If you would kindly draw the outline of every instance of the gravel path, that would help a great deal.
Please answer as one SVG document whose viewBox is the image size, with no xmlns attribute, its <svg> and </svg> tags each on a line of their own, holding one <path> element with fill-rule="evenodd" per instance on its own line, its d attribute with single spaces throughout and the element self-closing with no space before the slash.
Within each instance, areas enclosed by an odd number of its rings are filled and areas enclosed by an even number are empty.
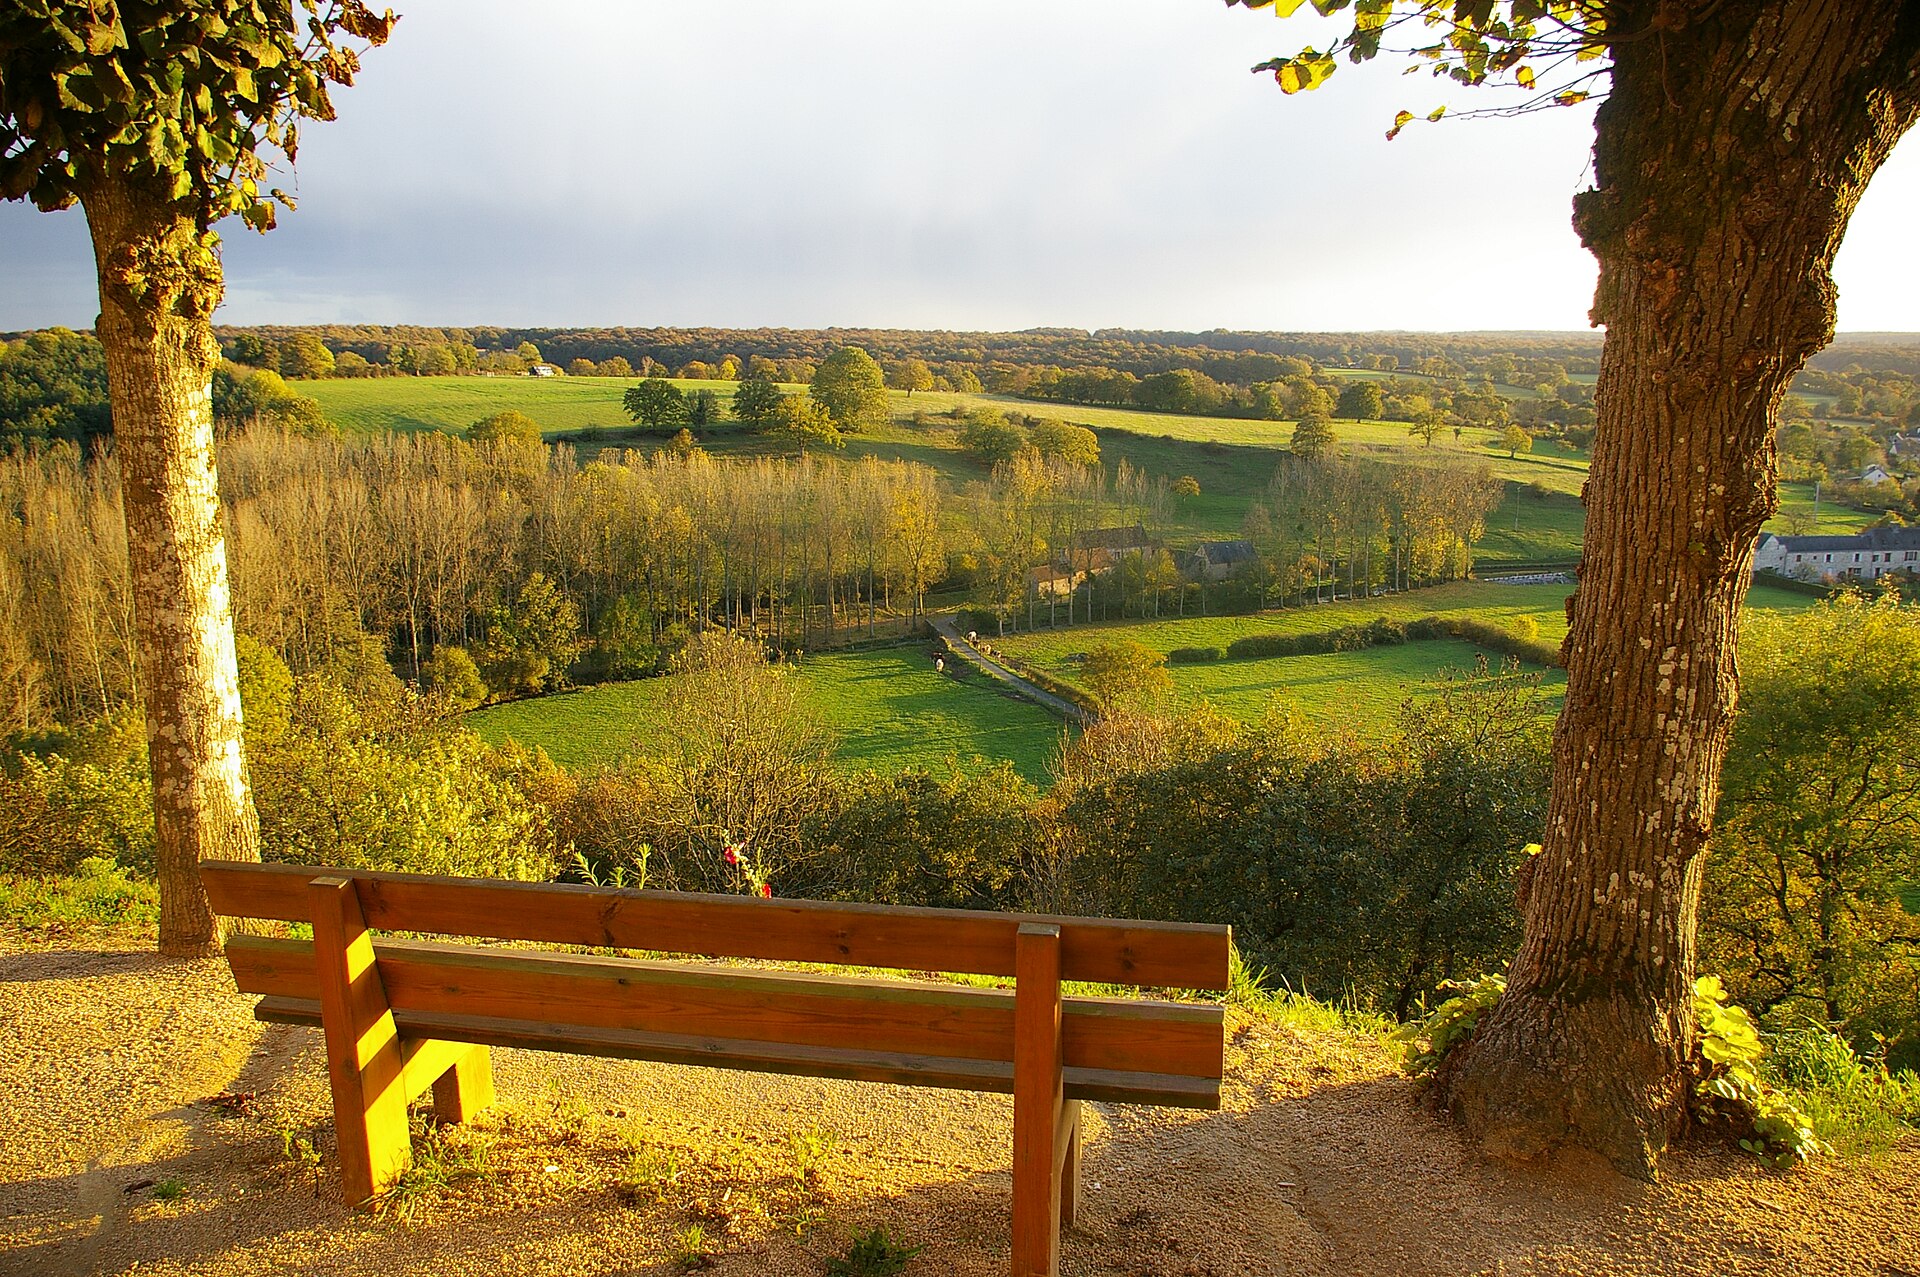
<svg viewBox="0 0 1920 1277">
<path fill-rule="evenodd" d="M 334 1205 L 323 1059 L 315 1030 L 258 1026 L 219 962 L 168 962 L 131 948 L 27 950 L 0 935 L 0 1090 L 12 1112 L 0 1132 L 0 1274 L 476 1274 L 616 1277 L 681 1271 L 668 1257 L 677 1233 L 699 1223 L 721 1275 L 817 1274 L 854 1231 L 877 1227 L 925 1247 L 906 1275 L 1004 1273 L 1011 1108 L 1005 1098 L 497 1051 L 500 1107 L 449 1142 L 486 1151 L 482 1173 L 407 1194 L 384 1214 L 351 1214 Z M 1064 1244 L 1064 1272 L 1155 1277 L 1203 1275 L 1800 1274 L 1920 1277 L 1920 1140 L 1883 1158 L 1780 1175 L 1736 1156 L 1700 1153 L 1675 1159 L 1662 1185 L 1634 1185 L 1579 1159 L 1520 1169 L 1490 1164 L 1420 1109 L 1373 1044 L 1313 1037 L 1234 1018 L 1223 1110 L 1216 1114 L 1090 1105 L 1083 1214 Z M 811 1140 L 826 1150 L 812 1167 L 795 1150 Z"/>
<path fill-rule="evenodd" d="M 1070 722 L 1085 723 L 1089 717 L 1087 711 L 1067 700 L 1042 689 L 1007 666 L 982 652 L 959 633 L 953 619 L 942 616 L 929 617 L 932 626 L 958 658 L 967 662 L 1016 693 Z"/>
</svg>

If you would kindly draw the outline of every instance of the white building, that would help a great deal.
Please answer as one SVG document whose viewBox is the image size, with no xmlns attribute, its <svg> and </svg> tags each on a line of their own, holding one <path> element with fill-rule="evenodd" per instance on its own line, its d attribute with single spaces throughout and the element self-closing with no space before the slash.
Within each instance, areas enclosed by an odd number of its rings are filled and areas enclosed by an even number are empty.
<svg viewBox="0 0 1920 1277">
<path fill-rule="evenodd" d="M 1920 571 L 1920 526 L 1896 528 L 1880 528 L 1853 535 L 1778 536 L 1764 533 L 1757 544 L 1754 567 L 1756 572 L 1769 572 L 1805 580 L 1845 579 L 1874 580 L 1885 573 L 1898 570 Z"/>
</svg>

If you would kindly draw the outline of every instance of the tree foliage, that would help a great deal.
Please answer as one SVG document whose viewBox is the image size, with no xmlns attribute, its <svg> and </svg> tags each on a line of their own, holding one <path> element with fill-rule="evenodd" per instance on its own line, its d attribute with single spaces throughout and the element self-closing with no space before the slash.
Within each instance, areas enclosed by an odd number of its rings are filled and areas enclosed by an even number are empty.
<svg viewBox="0 0 1920 1277">
<path fill-rule="evenodd" d="M 857 346 L 845 346 L 836 350 L 821 363 L 814 374 L 809 392 L 813 399 L 826 409 L 838 429 L 853 432 L 884 426 L 892 417 L 882 369 L 865 350 Z"/>
<path fill-rule="evenodd" d="M 1340 56 L 1357 65 L 1386 52 L 1399 52 L 1428 67 L 1432 75 L 1468 87 L 1505 83 L 1538 97 L 1538 105 L 1574 106 L 1592 96 L 1612 39 L 1607 15 L 1615 7 L 1599 0 L 1314 0 L 1311 6 L 1324 17 L 1352 8 L 1353 25 L 1322 51 L 1310 46 L 1295 56 L 1274 58 L 1253 68 L 1271 72 L 1284 93 L 1290 94 L 1319 87 L 1335 72 Z M 1252 9 L 1271 7 L 1283 19 L 1300 10 L 1305 0 L 1228 0 Z M 1454 113 L 1459 116 L 1515 114 L 1531 109 L 1531 103 Z M 1414 111 L 1400 110 L 1387 136 L 1391 139 L 1416 118 Z M 1444 104 L 1425 113 L 1427 121 L 1440 121 L 1449 111 Z M 1390 37 L 1405 33 L 1411 41 L 1398 49 L 1386 43 Z"/>
<path fill-rule="evenodd" d="M 845 442 L 832 416 L 823 404 L 804 395 L 782 396 L 770 415 L 769 431 L 788 442 L 804 453 L 809 447 L 844 448 Z"/>
<path fill-rule="evenodd" d="M 1329 453 L 1337 443 L 1337 437 L 1327 417 L 1319 413 L 1313 413 L 1301 419 L 1296 426 L 1289 446 L 1292 453 L 1301 460 L 1312 461 L 1318 460 Z"/>
<path fill-rule="evenodd" d="M 250 0 L 192 0 L 159 4 L 140 0 L 23 0 L 0 13 L 0 198 L 29 198 L 43 210 L 64 208 L 78 201 L 94 169 L 111 166 L 161 194 L 203 228 L 232 213 L 261 231 L 274 225 L 276 206 L 293 204 L 281 189 L 263 190 L 275 152 L 296 159 L 301 120 L 334 118 L 329 85 L 350 85 L 359 67 L 358 52 L 343 36 L 374 46 L 385 42 L 396 19 L 390 11 L 377 15 L 360 0 L 329 0 L 293 7 Z"/>
<path fill-rule="evenodd" d="M 1097 644 L 1084 655 L 1080 671 L 1080 680 L 1101 706 L 1109 711 L 1125 707 L 1146 708 L 1171 691 L 1171 678 L 1166 671 L 1166 656 L 1135 641 L 1122 639 Z"/>
<path fill-rule="evenodd" d="M 524 414 L 514 410 L 507 410 L 476 421 L 466 431 L 467 440 L 477 444 L 511 443 L 524 446 L 541 443 L 541 429 L 537 422 Z"/>
<path fill-rule="evenodd" d="M 1342 387 L 1337 401 L 1334 416 L 1353 420 L 1375 420 L 1380 418 L 1384 407 L 1382 395 L 1378 385 L 1370 380 L 1353 380 Z"/>
<path fill-rule="evenodd" d="M 737 420 L 755 430 L 765 430 L 771 427 L 784 395 L 774 381 L 763 375 L 751 375 L 740 383 L 733 397 L 731 411 Z"/>
<path fill-rule="evenodd" d="M 65 438 L 80 440 L 112 431 L 104 354 L 98 342 L 60 327 L 31 334 L 17 343 L 0 343 L 0 440 Z"/>
<path fill-rule="evenodd" d="M 1908 1063 L 1920 1061 L 1920 918 L 1904 904 L 1902 892 L 1920 881 L 1920 616 L 1890 595 L 1874 601 L 1849 593 L 1797 613 L 1755 615 L 1741 640 L 1742 706 L 1723 782 L 1716 852 L 1710 866 L 1704 932 L 1712 966 L 1729 977 L 1736 996 L 1781 1020 L 1799 1014 L 1849 1032 L 1857 1045 L 1871 1050 L 1875 1032 L 1891 1040 Z"/>
<path fill-rule="evenodd" d="M 623 397 L 624 407 L 635 422 L 650 430 L 673 430 L 689 425 L 691 413 L 682 390 L 663 378 L 650 377 L 627 390 Z"/>
</svg>

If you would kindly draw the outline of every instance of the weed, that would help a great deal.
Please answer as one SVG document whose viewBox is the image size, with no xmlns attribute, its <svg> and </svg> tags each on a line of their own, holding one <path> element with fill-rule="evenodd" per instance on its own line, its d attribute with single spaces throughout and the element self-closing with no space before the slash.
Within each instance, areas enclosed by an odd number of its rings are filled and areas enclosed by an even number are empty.
<svg viewBox="0 0 1920 1277">
<path fill-rule="evenodd" d="M 1763 1079 L 1779 1088 L 1811 1122 L 1818 1136 L 1848 1154 L 1883 1152 L 1920 1124 L 1920 1078 L 1910 1072 L 1890 1073 L 1881 1058 L 1871 1055 L 1864 1059 L 1845 1041 L 1817 1022 L 1810 1021 L 1766 1035 L 1768 1051 L 1762 1070 Z"/>
<path fill-rule="evenodd" d="M 1291 989 L 1283 980 L 1276 989 L 1266 968 L 1250 966 L 1236 946 L 1229 951 L 1229 987 L 1224 1000 L 1281 1027 L 1316 1035 L 1351 1033 L 1374 1034 L 1387 1032 L 1391 1026 L 1384 1017 L 1363 1009 L 1351 993 L 1339 1002 L 1324 1001 Z"/>
<path fill-rule="evenodd" d="M 628 1206 L 638 1206 L 649 1200 L 657 1203 L 665 1201 L 667 1190 L 680 1180 L 682 1171 L 677 1155 L 671 1150 L 651 1149 L 633 1152 L 615 1182 L 615 1193 L 619 1200 Z"/>
<path fill-rule="evenodd" d="M 912 1258 L 922 1250 L 923 1246 L 904 1246 L 888 1236 L 884 1229 L 876 1228 L 864 1236 L 856 1235 L 844 1257 L 836 1257 L 827 1261 L 826 1272 L 830 1277 L 889 1277 L 900 1272 Z"/>
<path fill-rule="evenodd" d="M 486 1177 L 491 1173 L 489 1141 L 473 1132 L 425 1127 L 423 1123 L 415 1129 L 413 1163 L 391 1189 L 383 1204 L 401 1222 L 412 1222 L 420 1218 L 433 1201 L 466 1182 Z"/>
<path fill-rule="evenodd" d="M 803 1206 L 778 1217 L 775 1221 L 778 1227 L 784 1230 L 790 1229 L 796 1238 L 803 1238 L 809 1233 L 820 1227 L 825 1221 L 825 1213 L 822 1209 L 812 1206 Z"/>
<path fill-rule="evenodd" d="M 1494 1005 L 1506 988 L 1505 975 L 1492 974 L 1470 981 L 1445 981 L 1438 988 L 1452 995 L 1423 1018 L 1411 1020 L 1392 1036 L 1402 1049 L 1404 1067 L 1411 1076 L 1419 1077 L 1432 1074 L 1451 1049 L 1470 1037 L 1483 1015 Z"/>
<path fill-rule="evenodd" d="M 712 1266 L 714 1261 L 710 1251 L 710 1241 L 701 1225 L 694 1222 L 675 1232 L 670 1247 L 669 1256 L 672 1261 L 684 1270 L 704 1269 Z"/>
<path fill-rule="evenodd" d="M 811 1184 L 816 1180 L 821 1169 L 838 1148 L 838 1140 L 834 1132 L 819 1126 L 789 1133 L 786 1141 L 790 1167 L 796 1181 L 803 1185 Z"/>
<path fill-rule="evenodd" d="M 170 1202 L 180 1199 L 186 1194 L 187 1186 L 184 1180 L 176 1177 L 170 1177 L 155 1184 L 152 1189 L 152 1196 L 157 1201 Z"/>
<path fill-rule="evenodd" d="M 1734 1127 L 1741 1148 L 1782 1169 L 1834 1150 L 1816 1134 L 1812 1118 L 1798 1107 L 1791 1092 L 1780 1091 L 1761 1078 L 1758 1067 L 1767 1050 L 1746 1010 L 1727 1003 L 1728 995 L 1718 976 L 1706 975 L 1695 980 L 1694 1007 L 1701 1052 L 1713 1071 L 1696 1087 L 1697 1113 L 1703 1120 L 1723 1119 Z"/>
</svg>

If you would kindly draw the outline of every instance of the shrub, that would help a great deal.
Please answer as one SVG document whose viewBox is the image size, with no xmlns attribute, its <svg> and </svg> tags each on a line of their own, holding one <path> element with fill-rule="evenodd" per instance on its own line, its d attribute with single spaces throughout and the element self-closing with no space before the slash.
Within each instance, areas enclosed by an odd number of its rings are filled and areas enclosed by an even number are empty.
<svg viewBox="0 0 1920 1277">
<path fill-rule="evenodd" d="M 989 769 L 938 775 L 918 769 L 887 775 L 865 772 L 841 781 L 831 810 L 814 820 L 807 840 L 824 854 L 821 863 L 831 872 L 818 883 L 823 892 L 848 899 L 917 906 L 1010 909 L 1027 904 L 1026 872 L 1034 849 L 1045 841 L 1036 810 L 1039 794 L 1004 761 Z"/>
<path fill-rule="evenodd" d="M 472 709 L 485 701 L 489 693 L 476 664 L 465 648 L 457 646 L 436 646 L 427 662 L 422 664 L 421 681 L 423 689 L 441 697 L 452 707 L 459 710 Z"/>
<path fill-rule="evenodd" d="M 151 872 L 154 850 L 151 787 L 143 725 L 129 709 L 77 733 L 51 733 L 12 751 L 0 771 L 0 871 L 38 875 L 74 873 L 82 862 L 95 859 L 141 873 Z"/>
<path fill-rule="evenodd" d="M 1378 617 L 1371 621 L 1367 627 L 1369 640 L 1375 645 L 1394 645 L 1403 644 L 1408 641 L 1408 634 L 1404 624 L 1385 617 Z"/>
<path fill-rule="evenodd" d="M 1168 653 L 1167 659 L 1170 664 L 1191 664 L 1218 661 L 1222 655 L 1221 649 L 1214 647 L 1184 647 L 1174 649 Z"/>
<path fill-rule="evenodd" d="M 537 761 L 496 751 L 461 726 L 436 718 L 418 698 L 406 693 L 394 706 L 358 704 L 325 674 L 297 679 L 290 727 L 282 739 L 256 742 L 250 761 L 260 816 L 263 859 L 300 863 L 535 880 L 549 878 L 557 871 L 557 850 L 545 810 L 528 796 L 540 770 Z"/>
<path fill-rule="evenodd" d="M 71 875 L 35 876 L 0 874 L 0 919 L 24 928 L 63 931 L 131 925 L 152 926 L 158 922 L 158 896 L 156 886 L 101 856 L 82 860 Z"/>
</svg>

